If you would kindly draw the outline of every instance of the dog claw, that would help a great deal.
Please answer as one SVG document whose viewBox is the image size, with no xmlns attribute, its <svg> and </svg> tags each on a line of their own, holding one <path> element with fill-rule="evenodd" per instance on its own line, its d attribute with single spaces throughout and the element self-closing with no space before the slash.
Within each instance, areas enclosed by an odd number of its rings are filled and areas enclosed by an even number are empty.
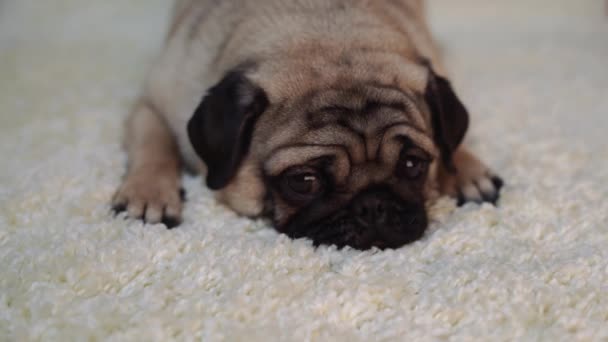
<svg viewBox="0 0 608 342">
<path fill-rule="evenodd" d="M 504 185 L 504 183 L 503 179 L 497 176 L 493 176 L 491 179 L 491 180 L 497 191 L 498 192 L 501 190 Z"/>
<path fill-rule="evenodd" d="M 126 204 L 122 203 L 118 203 L 120 204 L 116 204 L 111 207 L 111 211 L 114 216 L 116 216 L 126 211 L 127 209 L 127 208 Z"/>
<path fill-rule="evenodd" d="M 163 218 L 161 222 L 163 224 L 170 230 L 180 225 L 181 224 L 181 220 L 179 218 L 173 217 L 163 217 Z"/>
</svg>

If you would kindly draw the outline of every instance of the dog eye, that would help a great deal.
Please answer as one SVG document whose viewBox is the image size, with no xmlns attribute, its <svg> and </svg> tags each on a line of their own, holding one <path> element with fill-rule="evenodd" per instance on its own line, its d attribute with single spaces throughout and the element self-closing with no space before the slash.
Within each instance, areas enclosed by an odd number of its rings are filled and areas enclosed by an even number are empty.
<svg viewBox="0 0 608 342">
<path fill-rule="evenodd" d="M 285 172 L 282 178 L 281 187 L 282 192 L 288 199 L 296 201 L 307 201 L 312 199 L 323 190 L 323 183 L 320 174 L 316 171 L 312 169 L 307 169 L 295 168 Z"/>
<path fill-rule="evenodd" d="M 412 180 L 416 180 L 427 174 L 429 164 L 429 160 L 421 156 L 417 153 L 409 153 L 405 152 L 401 157 L 397 167 L 396 173 L 399 178 L 406 178 Z"/>
</svg>

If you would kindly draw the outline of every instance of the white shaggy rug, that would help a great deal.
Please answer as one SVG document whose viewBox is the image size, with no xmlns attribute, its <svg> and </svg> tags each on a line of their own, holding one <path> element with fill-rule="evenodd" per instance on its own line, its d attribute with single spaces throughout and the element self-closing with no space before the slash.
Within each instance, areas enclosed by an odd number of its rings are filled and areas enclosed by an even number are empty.
<svg viewBox="0 0 608 342">
<path fill-rule="evenodd" d="M 125 156 L 120 147 L 121 123 L 164 34 L 169 0 L 94 1 L 68 0 L 0 0 L 0 341 L 166 340 L 243 341 L 349 341 L 500 340 L 608 341 L 608 87 L 608 23 L 601 0 L 536 0 L 532 1 L 436 0 L 432 7 L 434 28 L 443 42 L 457 88 L 473 113 L 473 126 L 469 139 L 474 149 L 505 178 L 507 184 L 499 207 L 470 205 L 456 209 L 452 200 L 444 199 L 434 208 L 434 222 L 423 240 L 398 250 L 361 252 L 323 247 L 314 249 L 308 241 L 291 241 L 258 222 L 238 217 L 213 201 L 211 193 L 201 186 L 201 178 L 185 177 L 188 194 L 184 225 L 172 231 L 110 216 L 108 203 L 124 172 Z"/>
</svg>

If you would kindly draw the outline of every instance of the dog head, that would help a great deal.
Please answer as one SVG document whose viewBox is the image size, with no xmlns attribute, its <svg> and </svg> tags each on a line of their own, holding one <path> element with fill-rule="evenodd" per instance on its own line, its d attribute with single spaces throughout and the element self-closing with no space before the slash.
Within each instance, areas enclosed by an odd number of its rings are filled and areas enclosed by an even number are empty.
<svg viewBox="0 0 608 342">
<path fill-rule="evenodd" d="M 468 127 L 468 114 L 446 79 L 436 74 L 430 64 L 422 60 L 410 61 L 390 56 L 358 59 L 351 56 L 343 56 L 332 62 L 291 59 L 280 63 L 266 63 L 233 69 L 216 85 L 210 89 L 188 124 L 188 131 L 193 147 L 208 167 L 207 186 L 218 192 L 221 199 L 236 211 L 249 216 L 267 215 L 272 219 L 277 230 L 295 238 L 308 237 L 316 244 L 332 244 L 360 249 L 378 248 L 395 248 L 420 238 L 428 225 L 426 204 L 437 195 L 437 174 L 440 166 L 450 171 L 452 154 L 461 142 Z"/>
</svg>

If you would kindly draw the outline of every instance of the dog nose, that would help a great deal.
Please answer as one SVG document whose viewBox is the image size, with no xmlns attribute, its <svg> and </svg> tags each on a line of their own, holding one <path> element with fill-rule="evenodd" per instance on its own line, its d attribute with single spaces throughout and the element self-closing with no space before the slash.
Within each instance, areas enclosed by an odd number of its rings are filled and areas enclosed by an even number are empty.
<svg viewBox="0 0 608 342">
<path fill-rule="evenodd" d="M 356 219 L 363 227 L 374 227 L 386 224 L 388 220 L 388 206 L 386 200 L 376 193 L 365 194 L 357 199 L 353 205 L 353 211 Z"/>
</svg>

